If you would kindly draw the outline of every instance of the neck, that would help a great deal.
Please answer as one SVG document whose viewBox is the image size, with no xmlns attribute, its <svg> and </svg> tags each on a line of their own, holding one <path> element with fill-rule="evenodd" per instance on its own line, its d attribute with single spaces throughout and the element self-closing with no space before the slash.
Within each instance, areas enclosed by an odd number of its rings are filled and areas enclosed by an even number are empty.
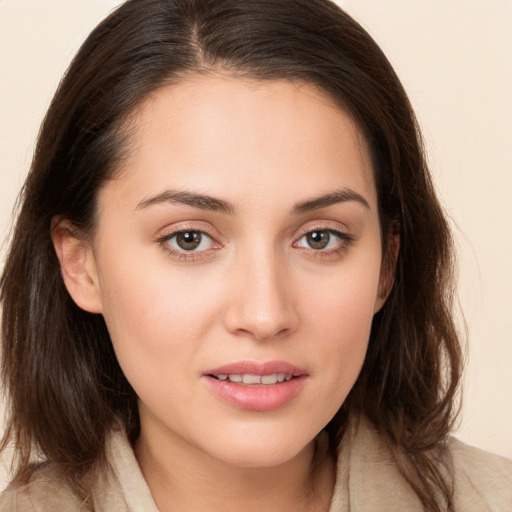
<svg viewBox="0 0 512 512">
<path fill-rule="evenodd" d="M 217 460 L 198 448 L 192 447 L 184 439 L 173 438 L 167 433 L 156 433 L 151 428 L 151 436 L 147 436 L 142 424 L 141 434 L 135 445 L 135 453 L 141 469 L 160 512 L 202 511 L 221 510 L 227 512 L 242 510 L 246 512 L 259 511 L 280 511 L 284 510 L 324 512 L 328 510 L 334 485 L 335 463 L 324 442 L 318 445 L 313 441 L 292 459 L 276 467 L 255 468 L 239 467 Z"/>
</svg>

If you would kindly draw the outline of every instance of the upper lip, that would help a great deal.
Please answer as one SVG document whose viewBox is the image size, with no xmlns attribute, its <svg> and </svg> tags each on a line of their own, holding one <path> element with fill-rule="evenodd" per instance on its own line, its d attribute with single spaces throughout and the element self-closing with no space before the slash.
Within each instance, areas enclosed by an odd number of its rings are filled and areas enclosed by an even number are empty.
<svg viewBox="0 0 512 512">
<path fill-rule="evenodd" d="M 274 361 L 262 362 L 247 360 L 242 361 L 233 362 L 212 369 L 205 372 L 205 375 L 221 375 L 240 374 L 263 375 L 270 375 L 276 373 L 280 373 L 289 374 L 295 377 L 308 374 L 305 370 L 287 362 L 281 361 Z"/>
</svg>

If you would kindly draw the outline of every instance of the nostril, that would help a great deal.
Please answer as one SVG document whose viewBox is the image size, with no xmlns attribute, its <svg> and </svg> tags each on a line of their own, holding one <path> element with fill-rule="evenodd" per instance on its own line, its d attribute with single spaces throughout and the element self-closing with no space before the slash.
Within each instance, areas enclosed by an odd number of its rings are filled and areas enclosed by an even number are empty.
<svg viewBox="0 0 512 512">
<path fill-rule="evenodd" d="M 251 280 L 242 279 L 237 284 L 237 288 L 230 297 L 224 320 L 226 328 L 229 332 L 241 337 L 246 337 L 261 341 L 285 337 L 295 330 L 298 324 L 298 317 L 293 298 L 289 292 L 289 286 L 283 286 L 284 273 L 277 275 L 277 270 L 271 273 L 268 268 L 258 273 L 256 268 L 252 268 Z"/>
</svg>

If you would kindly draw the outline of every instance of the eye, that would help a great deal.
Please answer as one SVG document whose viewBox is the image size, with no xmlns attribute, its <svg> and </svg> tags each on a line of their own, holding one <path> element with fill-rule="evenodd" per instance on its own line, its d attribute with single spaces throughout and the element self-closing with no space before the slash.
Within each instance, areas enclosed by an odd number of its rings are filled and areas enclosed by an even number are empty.
<svg viewBox="0 0 512 512">
<path fill-rule="evenodd" d="M 198 252 L 210 249 L 214 243 L 211 237 L 204 232 L 191 230 L 174 232 L 173 234 L 165 239 L 165 243 L 169 245 L 173 250 L 188 252 Z"/>
<path fill-rule="evenodd" d="M 342 248 L 353 239 L 349 235 L 330 229 L 317 229 L 309 232 L 303 235 L 294 245 L 297 247 L 301 247 L 318 251 L 328 251 Z"/>
</svg>

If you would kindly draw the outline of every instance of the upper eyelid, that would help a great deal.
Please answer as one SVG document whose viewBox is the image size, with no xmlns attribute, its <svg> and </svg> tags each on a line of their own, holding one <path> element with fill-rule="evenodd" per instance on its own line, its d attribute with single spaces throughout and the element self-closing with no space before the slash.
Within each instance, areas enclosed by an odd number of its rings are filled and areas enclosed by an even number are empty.
<svg viewBox="0 0 512 512">
<path fill-rule="evenodd" d="M 174 238 L 181 233 L 192 232 L 199 233 L 206 236 L 210 239 L 212 244 L 218 245 L 222 245 L 216 239 L 216 238 L 209 233 L 203 230 L 197 229 L 189 229 L 185 228 L 183 229 L 179 229 L 171 231 L 166 235 L 161 236 L 157 238 L 157 243 L 163 243 L 168 242 Z M 172 248 L 177 251 L 182 251 L 185 253 L 190 252 L 190 253 L 194 252 L 199 253 L 209 251 L 210 249 L 205 249 L 201 251 L 187 251 L 176 248 Z"/>
<path fill-rule="evenodd" d="M 318 227 L 320 228 L 315 228 L 309 229 L 303 232 L 298 238 L 302 238 L 307 235 L 316 231 L 326 231 L 337 236 L 345 238 L 355 238 L 351 234 L 346 231 L 340 230 L 341 229 L 327 228 L 322 228 Z"/>
<path fill-rule="evenodd" d="M 292 244 L 293 245 L 297 244 L 299 241 L 307 235 L 315 231 L 326 231 L 334 235 L 339 238 L 341 242 L 345 244 L 349 244 L 357 240 L 356 239 L 355 236 L 343 231 L 327 228 L 322 229 L 318 228 L 317 229 L 313 228 L 304 232 L 303 234 L 296 238 Z"/>
<path fill-rule="evenodd" d="M 296 231 L 295 237 L 297 239 L 305 235 L 314 231 L 329 231 L 334 233 L 338 233 L 346 237 L 350 237 L 355 239 L 355 237 L 351 230 L 344 224 L 336 221 L 318 221 L 310 224 L 307 224 Z"/>
<path fill-rule="evenodd" d="M 206 235 L 215 240 L 220 239 L 220 234 L 207 223 L 203 221 L 185 221 L 172 224 L 161 229 L 159 231 L 155 238 L 159 240 L 166 238 L 171 238 L 177 234 L 189 231 L 194 232 L 199 232 Z"/>
<path fill-rule="evenodd" d="M 171 231 L 167 234 L 159 238 L 164 239 L 171 239 L 175 237 L 181 233 L 193 232 L 208 236 L 210 238 L 214 239 L 214 237 L 208 232 L 204 230 L 198 229 L 183 228 L 182 230 L 181 228 L 176 230 Z"/>
</svg>

